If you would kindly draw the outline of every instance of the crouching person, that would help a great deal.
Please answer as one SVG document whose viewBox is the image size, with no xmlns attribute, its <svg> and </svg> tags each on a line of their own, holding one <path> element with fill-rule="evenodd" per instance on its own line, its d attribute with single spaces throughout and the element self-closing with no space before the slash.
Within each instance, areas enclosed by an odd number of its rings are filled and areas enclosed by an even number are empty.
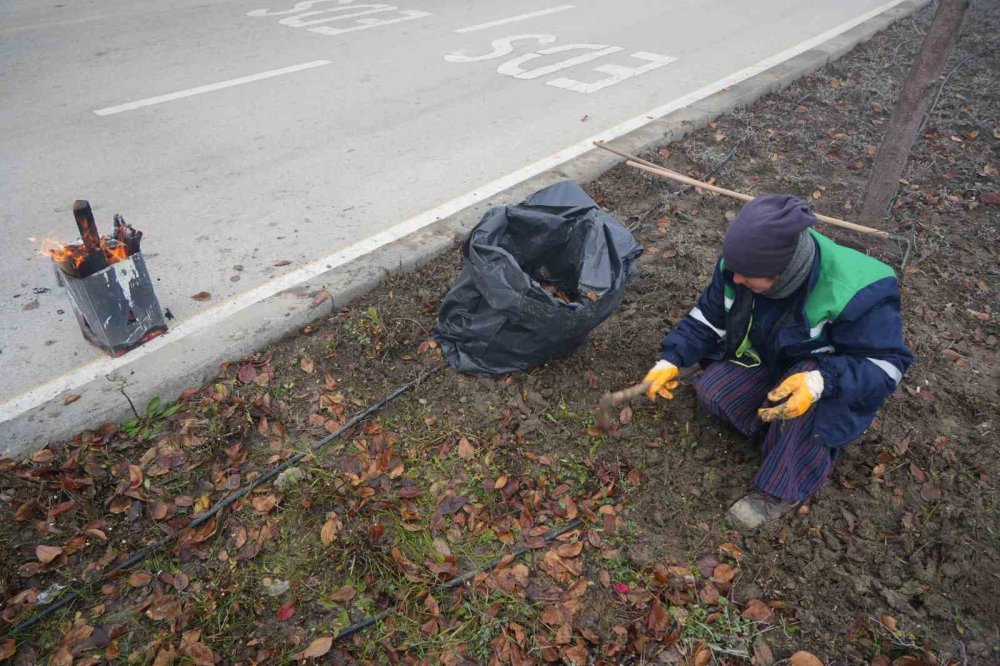
<svg viewBox="0 0 1000 666">
<path fill-rule="evenodd" d="M 748 202 L 729 226 L 713 278 L 695 306 L 663 340 L 661 358 L 646 376 L 649 398 L 672 398 L 671 390 L 677 386 L 678 368 L 700 363 L 705 371 L 694 381 L 701 409 L 733 425 L 746 437 L 763 437 L 762 462 L 753 479 L 754 490 L 730 507 L 729 518 L 739 527 L 752 530 L 810 499 L 828 478 L 838 449 L 863 434 L 887 396 L 894 391 L 913 359 L 903 340 L 898 283 L 890 266 L 838 244 L 812 229 L 816 217 L 798 198 L 785 195 L 769 195 Z"/>
</svg>

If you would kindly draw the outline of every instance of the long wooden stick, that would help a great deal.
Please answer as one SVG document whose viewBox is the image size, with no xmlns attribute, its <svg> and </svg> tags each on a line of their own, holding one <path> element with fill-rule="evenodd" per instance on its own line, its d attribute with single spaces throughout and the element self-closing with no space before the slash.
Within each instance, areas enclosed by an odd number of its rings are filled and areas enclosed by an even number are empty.
<svg viewBox="0 0 1000 666">
<path fill-rule="evenodd" d="M 672 171 L 599 142 L 595 142 L 596 146 L 625 158 L 627 165 L 653 174 L 663 178 L 676 181 L 733 198 L 745 202 L 752 201 L 755 197 L 716 186 Z M 885 238 L 893 237 L 889 232 L 815 213 L 816 219 L 828 224 L 857 232 Z"/>
</svg>

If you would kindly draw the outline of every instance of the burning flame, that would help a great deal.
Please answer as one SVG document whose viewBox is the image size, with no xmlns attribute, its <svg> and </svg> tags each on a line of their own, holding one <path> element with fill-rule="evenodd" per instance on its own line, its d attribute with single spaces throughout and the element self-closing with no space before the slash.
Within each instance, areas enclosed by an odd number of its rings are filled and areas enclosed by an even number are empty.
<svg viewBox="0 0 1000 666">
<path fill-rule="evenodd" d="M 84 245 L 78 241 L 66 245 L 48 235 L 43 239 L 41 247 L 38 252 L 41 255 L 51 257 L 57 264 L 74 266 L 79 270 L 83 265 L 88 253 Z M 100 247 L 109 265 L 125 259 L 129 257 L 126 245 L 102 235 Z"/>
</svg>

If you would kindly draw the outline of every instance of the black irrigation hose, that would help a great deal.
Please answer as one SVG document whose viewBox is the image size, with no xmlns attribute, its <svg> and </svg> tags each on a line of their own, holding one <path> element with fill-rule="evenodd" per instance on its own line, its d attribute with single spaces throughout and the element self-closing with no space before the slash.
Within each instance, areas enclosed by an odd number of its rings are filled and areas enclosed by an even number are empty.
<svg viewBox="0 0 1000 666">
<path fill-rule="evenodd" d="M 455 577 L 443 584 L 442 588 L 449 589 L 465 583 L 473 578 L 479 573 L 491 571 L 495 568 L 507 557 L 516 558 L 530 550 L 527 546 L 521 545 L 509 554 L 495 558 L 486 564 L 482 566 Z M 342 630 L 334 637 L 334 642 L 338 641 L 373 625 L 396 611 L 398 605 L 394 604 L 380 612 Z M 542 537 L 545 542 L 549 542 L 567 532 L 578 527 L 582 524 L 580 519 L 574 519 L 557 529 L 548 532 Z"/>
<path fill-rule="evenodd" d="M 338 438 L 390 402 L 419 384 L 425 379 L 442 368 L 442 365 L 426 372 L 421 376 L 398 389 L 353 417 L 341 428 L 313 443 L 308 451 L 300 452 L 280 463 L 263 475 L 219 501 L 205 512 L 190 522 L 187 527 L 144 547 L 106 573 L 97 581 L 85 585 L 79 590 L 69 592 L 43 611 L 31 617 L 10 629 L 3 635 L 10 635 L 30 628 L 58 610 L 81 598 L 95 586 L 104 583 L 120 572 L 143 560 L 149 555 L 176 539 L 187 530 L 200 526 L 222 510 L 283 471 L 302 460 L 306 456 Z"/>
</svg>

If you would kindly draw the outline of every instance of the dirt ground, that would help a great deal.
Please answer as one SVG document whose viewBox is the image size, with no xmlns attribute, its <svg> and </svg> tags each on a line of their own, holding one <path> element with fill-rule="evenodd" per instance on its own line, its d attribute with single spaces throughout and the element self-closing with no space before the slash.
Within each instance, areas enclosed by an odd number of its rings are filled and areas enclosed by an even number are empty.
<svg viewBox="0 0 1000 666">
<path fill-rule="evenodd" d="M 918 360 L 862 439 L 849 446 L 819 497 L 792 516 L 749 536 L 730 530 L 721 517 L 747 489 L 756 458 L 737 435 L 698 411 L 689 385 L 670 404 L 637 402 L 622 412 L 614 435 L 594 432 L 594 407 L 602 392 L 635 383 L 657 357 L 659 341 L 706 285 L 736 202 L 661 183 L 623 165 L 585 187 L 601 205 L 630 227 L 646 249 L 620 310 L 571 355 L 532 371 L 496 378 L 463 376 L 444 366 L 431 336 L 438 302 L 462 267 L 457 249 L 411 274 L 389 276 L 375 292 L 267 350 L 222 369 L 216 382 L 187 392 L 175 406 L 150 405 L 138 419 L 50 445 L 25 461 L 0 463 L 0 641 L 0 661 L 15 663 L 281 664 L 315 657 L 328 663 L 811 664 L 804 650 L 828 664 L 1000 664 L 1000 479 L 998 417 L 1000 101 L 1000 4 L 974 1 L 885 228 L 916 236 L 916 248 L 901 274 L 906 337 Z M 932 15 L 926 8 L 819 72 L 646 158 L 746 193 L 794 193 L 829 215 L 852 218 L 903 77 Z M 359 426 L 193 530 L 188 523 L 218 501 L 342 425 L 349 417 L 418 376 L 422 382 Z M 900 246 L 823 230 L 900 268 Z M 120 575 L 102 577 L 131 553 L 172 534 L 178 538 Z M 11 629 L 73 589 L 85 597 L 25 630 Z M 528 551 L 458 586 L 446 583 L 522 546 Z M 382 611 L 381 621 L 335 642 L 337 632 Z M 545 535 L 576 520 L 581 523 L 551 541 Z"/>
</svg>

